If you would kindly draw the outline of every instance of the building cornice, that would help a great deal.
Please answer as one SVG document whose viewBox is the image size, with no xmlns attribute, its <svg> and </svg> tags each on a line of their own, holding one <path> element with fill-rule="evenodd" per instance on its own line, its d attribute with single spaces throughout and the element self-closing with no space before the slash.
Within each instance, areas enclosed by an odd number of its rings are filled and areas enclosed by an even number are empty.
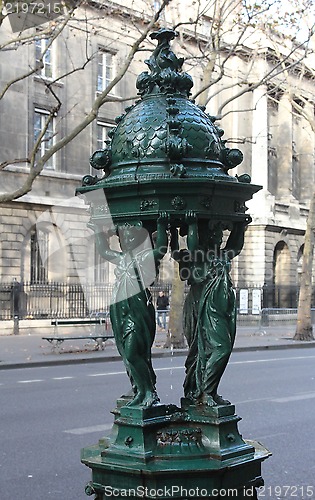
<svg viewBox="0 0 315 500">
<path fill-rule="evenodd" d="M 45 170 L 45 169 L 40 173 L 40 177 L 46 177 L 57 178 L 65 180 L 69 180 L 80 181 L 81 183 L 82 178 L 82 174 L 76 174 L 70 173 L 51 170 Z M 24 166 L 8 165 L 3 172 L 9 172 L 21 174 L 28 174 L 29 172 L 29 168 L 28 166 Z"/>
</svg>

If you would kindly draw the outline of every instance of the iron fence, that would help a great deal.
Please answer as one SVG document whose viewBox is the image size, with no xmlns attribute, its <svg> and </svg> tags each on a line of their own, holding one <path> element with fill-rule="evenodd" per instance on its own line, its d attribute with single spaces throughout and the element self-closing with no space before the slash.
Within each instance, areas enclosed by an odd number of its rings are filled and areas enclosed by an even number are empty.
<svg viewBox="0 0 315 500">
<path fill-rule="evenodd" d="M 45 319 L 58 318 L 62 319 L 73 318 L 85 318 L 97 315 L 109 309 L 112 286 L 107 284 L 88 284 L 84 285 L 76 283 L 57 283 L 53 282 L 41 283 L 34 283 L 26 282 L 22 283 L 14 282 L 11 284 L 0 284 L 0 319 L 4 320 L 17 318 L 20 319 Z"/>
<path fill-rule="evenodd" d="M 97 316 L 108 311 L 111 302 L 112 284 L 95 283 L 91 284 L 49 282 L 45 283 L 36 283 L 26 282 L 22 283 L 14 282 L 0 284 L 0 320 L 23 319 L 83 318 Z M 258 316 L 265 309 L 272 309 L 282 311 L 282 315 L 284 310 L 296 310 L 298 302 L 298 287 L 266 285 L 262 287 L 242 286 L 236 288 L 236 298 L 240 321 L 245 318 Z M 155 305 L 159 290 L 163 290 L 171 299 L 172 285 L 160 283 L 150 288 L 152 295 L 153 304 Z M 312 307 L 315 308 L 315 298 L 313 293 Z M 185 292 L 189 291 L 187 286 Z"/>
<path fill-rule="evenodd" d="M 7 284 L 1 284 L 0 287 L 0 318 L 4 320 L 13 318 L 14 310 L 14 285 L 15 284 L 11 283 L 10 284 L 6 283 Z"/>
</svg>

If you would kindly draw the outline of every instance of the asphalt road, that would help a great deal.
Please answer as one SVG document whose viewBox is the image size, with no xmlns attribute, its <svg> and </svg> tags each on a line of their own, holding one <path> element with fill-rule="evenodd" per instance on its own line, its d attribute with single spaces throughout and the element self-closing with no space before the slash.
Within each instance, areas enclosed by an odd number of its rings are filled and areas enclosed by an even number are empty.
<svg viewBox="0 0 315 500">
<path fill-rule="evenodd" d="M 80 448 L 96 443 L 100 437 L 106 434 L 111 425 L 112 419 L 111 411 L 118 396 L 129 390 L 129 382 L 120 362 L 107 362 L 103 364 L 89 364 L 8 370 L 0 372 L 0 500 L 83 500 L 88 498 L 84 492 L 85 485 L 90 479 L 90 471 L 80 463 Z M 313 350 L 285 350 L 281 351 L 235 353 L 224 375 L 220 390 L 221 394 L 236 404 L 236 413 L 242 417 L 239 427 L 244 438 L 259 440 L 274 454 L 263 465 L 263 475 L 266 485 L 259 493 L 259 498 L 272 499 L 294 498 L 300 500 L 315 498 L 315 354 Z M 178 403 L 182 394 L 183 368 L 184 358 L 176 357 L 154 360 L 158 378 L 158 391 L 163 403 Z"/>
</svg>

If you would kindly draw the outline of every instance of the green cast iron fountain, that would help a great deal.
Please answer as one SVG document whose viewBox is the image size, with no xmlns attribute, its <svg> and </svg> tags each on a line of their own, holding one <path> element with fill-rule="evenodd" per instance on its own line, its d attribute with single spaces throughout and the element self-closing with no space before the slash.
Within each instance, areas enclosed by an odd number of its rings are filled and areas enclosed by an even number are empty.
<svg viewBox="0 0 315 500">
<path fill-rule="evenodd" d="M 177 35 L 173 30 L 162 29 L 150 36 L 159 43 L 147 62 L 149 72 L 140 73 L 136 83 L 141 98 L 118 118 L 104 149 L 96 151 L 91 158 L 91 166 L 103 172 L 102 177 L 87 175 L 76 192 L 84 195 L 91 207 L 90 227 L 94 230 L 98 251 L 106 259 L 116 265 L 116 278 L 110 311 L 110 316 L 117 347 L 123 360 L 133 389 L 118 400 L 111 434 L 96 445 L 82 450 L 82 462 L 92 469 L 92 479 L 85 491 L 99 500 L 109 496 L 139 498 L 213 498 L 227 497 L 230 490 L 232 498 L 256 498 L 256 488 L 262 484 L 261 464 L 270 454 L 260 443 L 244 441 L 238 431 L 234 405 L 218 394 L 218 386 L 232 351 L 236 330 L 235 296 L 230 276 L 230 262 L 243 248 L 245 230 L 250 221 L 245 204 L 261 187 L 252 185 L 248 174 L 232 177 L 228 171 L 242 162 L 242 151 L 227 148 L 223 138 L 223 130 L 215 125 L 215 120 L 189 98 L 193 82 L 189 75 L 181 71 L 183 59 L 178 58 L 170 48 L 170 41 Z M 156 379 L 151 360 L 151 350 L 155 334 L 155 313 L 149 288 L 156 278 L 161 260 L 167 251 L 169 242 L 173 258 L 179 263 L 180 277 L 191 286 L 184 304 L 184 331 L 188 346 L 184 392 L 180 407 L 162 404 L 156 390 Z M 111 247 L 111 237 L 118 235 L 120 251 Z M 178 234 L 186 237 L 186 248 L 178 248 Z M 222 248 L 223 233 L 227 229 L 230 235 Z"/>
</svg>

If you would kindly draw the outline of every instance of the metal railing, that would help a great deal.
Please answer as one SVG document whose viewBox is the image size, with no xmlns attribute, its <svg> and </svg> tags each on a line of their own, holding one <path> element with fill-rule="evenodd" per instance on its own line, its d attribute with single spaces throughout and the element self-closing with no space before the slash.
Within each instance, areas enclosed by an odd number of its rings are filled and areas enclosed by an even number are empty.
<svg viewBox="0 0 315 500">
<path fill-rule="evenodd" d="M 108 310 L 112 291 L 112 286 L 105 284 L 94 285 L 90 284 L 86 285 L 77 284 L 46 282 L 48 283 L 31 283 L 27 282 L 23 283 L 13 282 L 11 285 L 7 284 L 0 284 L 0 320 L 13 319 L 17 317 L 20 319 L 69 318 L 82 318 L 89 317 Z"/>
<path fill-rule="evenodd" d="M 21 283 L 14 281 L 11 283 L 0 284 L 0 320 L 21 319 L 52 319 L 83 318 L 97 316 L 102 313 L 108 312 L 111 300 L 113 285 L 97 283 L 90 284 L 49 282 L 45 283 L 35 283 L 27 282 Z M 155 305 L 158 294 L 162 289 L 169 297 L 171 290 L 171 284 L 151 286 L 151 290 L 153 303 Z"/>
<path fill-rule="evenodd" d="M 291 325 L 296 324 L 297 318 L 297 308 L 263 308 L 255 314 L 242 314 L 238 311 L 237 321 L 238 325 L 243 326 L 259 326 L 263 327 L 274 326 L 278 326 Z M 315 309 L 312 309 L 312 316 L 315 313 Z"/>
<path fill-rule="evenodd" d="M 49 282 L 45 283 L 35 283 L 27 282 L 21 283 L 15 281 L 0 284 L 0 320 L 21 319 L 86 318 L 108 312 L 111 300 L 113 284 L 94 283 L 90 284 Z M 241 323 L 251 321 L 256 322 L 259 315 L 263 316 L 262 321 L 270 321 L 271 316 L 276 316 L 278 322 L 284 318 L 293 317 L 297 309 L 298 287 L 276 287 L 272 285 L 262 287 L 239 287 L 235 288 L 237 305 L 239 314 L 238 319 Z M 155 306 L 158 292 L 162 290 L 171 298 L 172 287 L 170 283 L 164 284 L 159 284 L 150 287 L 153 302 Z M 313 296 L 312 308 L 315 308 L 315 301 Z M 185 293 L 190 289 L 186 286 Z"/>
</svg>

